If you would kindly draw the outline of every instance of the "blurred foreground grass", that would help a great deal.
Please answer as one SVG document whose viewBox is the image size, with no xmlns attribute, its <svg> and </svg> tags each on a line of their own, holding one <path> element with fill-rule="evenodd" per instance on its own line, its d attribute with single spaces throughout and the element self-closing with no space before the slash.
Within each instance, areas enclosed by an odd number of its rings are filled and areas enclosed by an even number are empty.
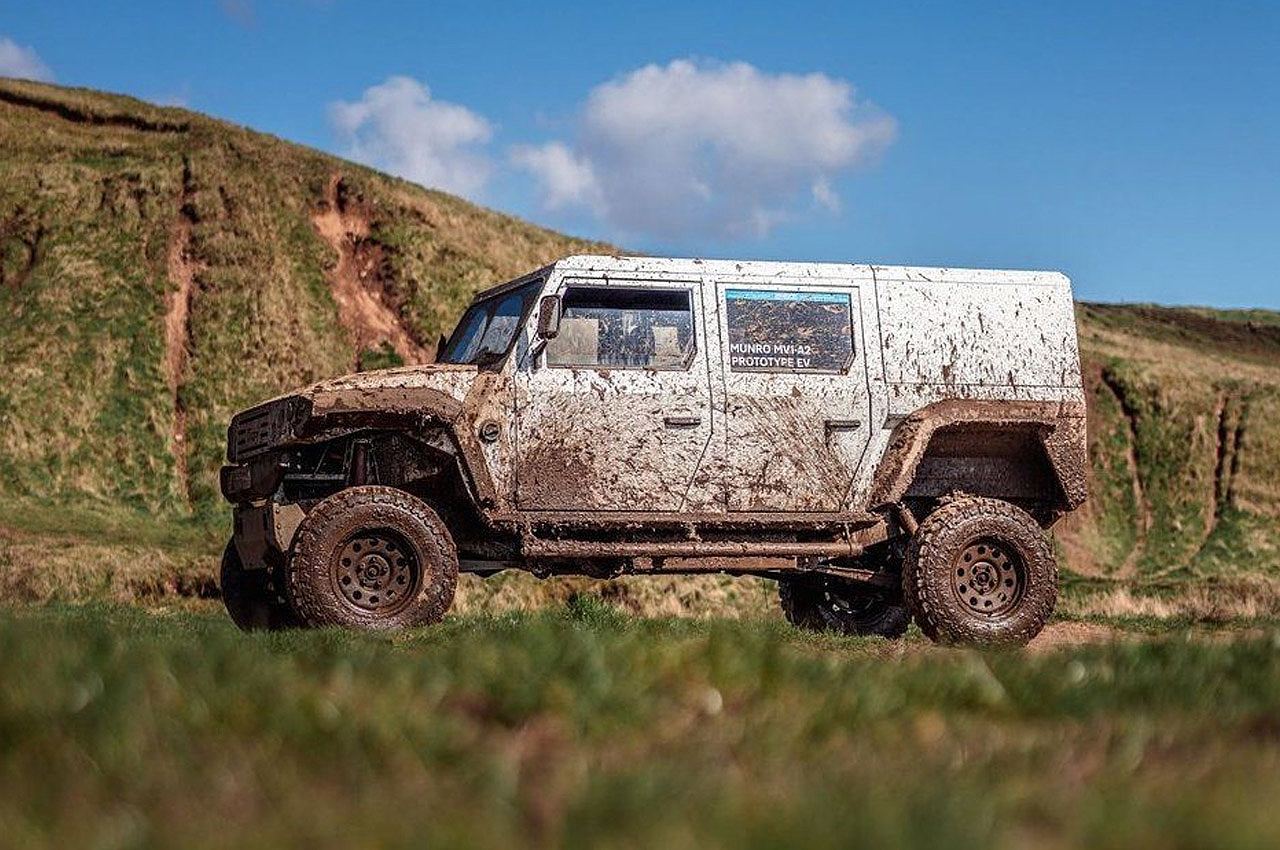
<svg viewBox="0 0 1280 850">
<path fill-rule="evenodd" d="M 147 609 L 102 604 L 0 608 L 0 844 L 11 847 L 257 846 L 926 847 L 1275 847 L 1280 841 L 1280 633 L 1263 628 L 1212 635 L 1176 633 L 1040 652 L 976 653 L 935 649 L 918 638 L 899 643 L 805 635 L 773 620 L 637 619 L 586 596 L 542 611 L 456 617 L 435 628 L 387 637 L 328 631 L 244 636 L 207 604 Z"/>
</svg>

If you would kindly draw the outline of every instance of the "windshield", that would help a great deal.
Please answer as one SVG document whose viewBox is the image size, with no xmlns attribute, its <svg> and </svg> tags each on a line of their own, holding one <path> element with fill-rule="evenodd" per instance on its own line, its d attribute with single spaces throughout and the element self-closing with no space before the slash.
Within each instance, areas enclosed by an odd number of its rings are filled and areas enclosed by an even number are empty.
<svg viewBox="0 0 1280 850">
<path fill-rule="evenodd" d="M 542 286 L 542 281 L 535 281 L 517 289 L 493 297 L 472 305 L 464 315 L 438 359 L 441 363 L 474 364 L 484 351 L 503 357 L 510 351 L 518 331 Z"/>
</svg>

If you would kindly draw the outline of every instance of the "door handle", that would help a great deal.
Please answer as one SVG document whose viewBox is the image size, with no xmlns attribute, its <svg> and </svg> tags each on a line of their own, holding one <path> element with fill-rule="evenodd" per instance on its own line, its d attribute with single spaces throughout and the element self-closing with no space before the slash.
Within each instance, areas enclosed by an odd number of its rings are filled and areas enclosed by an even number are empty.
<svg viewBox="0 0 1280 850">
<path fill-rule="evenodd" d="M 859 420 L 853 419 L 849 420 L 837 419 L 828 419 L 824 421 L 824 427 L 827 432 L 855 430 L 860 429 L 863 423 Z"/>
<path fill-rule="evenodd" d="M 701 421 L 701 416 L 666 416 L 663 421 L 665 426 L 674 428 L 679 427 L 694 427 L 700 425 Z"/>
</svg>

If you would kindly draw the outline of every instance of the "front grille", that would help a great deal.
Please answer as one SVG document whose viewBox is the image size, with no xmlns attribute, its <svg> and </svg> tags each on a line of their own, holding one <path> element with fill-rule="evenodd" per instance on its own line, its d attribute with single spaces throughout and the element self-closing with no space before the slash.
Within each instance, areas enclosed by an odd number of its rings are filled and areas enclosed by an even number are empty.
<svg viewBox="0 0 1280 850">
<path fill-rule="evenodd" d="M 268 450 L 291 437 L 295 414 L 298 410 L 300 399 L 292 397 L 278 400 L 240 414 L 233 419 L 228 434 L 228 460 L 233 463 L 240 463 Z"/>
<path fill-rule="evenodd" d="M 229 455 L 238 462 L 271 446 L 273 434 L 272 410 L 269 408 L 252 414 L 237 422 L 233 428 Z"/>
</svg>

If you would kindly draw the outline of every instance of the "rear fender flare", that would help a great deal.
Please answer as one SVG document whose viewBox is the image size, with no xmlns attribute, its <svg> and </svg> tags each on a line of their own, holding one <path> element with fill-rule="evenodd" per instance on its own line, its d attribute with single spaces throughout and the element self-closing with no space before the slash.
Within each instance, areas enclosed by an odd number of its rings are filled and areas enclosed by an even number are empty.
<svg viewBox="0 0 1280 850">
<path fill-rule="evenodd" d="M 895 427 L 875 478 L 869 500 L 872 509 L 882 511 L 900 503 L 910 490 L 935 435 L 958 432 L 971 427 L 993 434 L 1032 435 L 1043 449 L 1057 486 L 1059 507 L 1070 511 L 1082 505 L 1088 494 L 1088 454 L 1084 402 L 1031 402 L 950 400 L 929 405 L 908 416 Z"/>
</svg>

